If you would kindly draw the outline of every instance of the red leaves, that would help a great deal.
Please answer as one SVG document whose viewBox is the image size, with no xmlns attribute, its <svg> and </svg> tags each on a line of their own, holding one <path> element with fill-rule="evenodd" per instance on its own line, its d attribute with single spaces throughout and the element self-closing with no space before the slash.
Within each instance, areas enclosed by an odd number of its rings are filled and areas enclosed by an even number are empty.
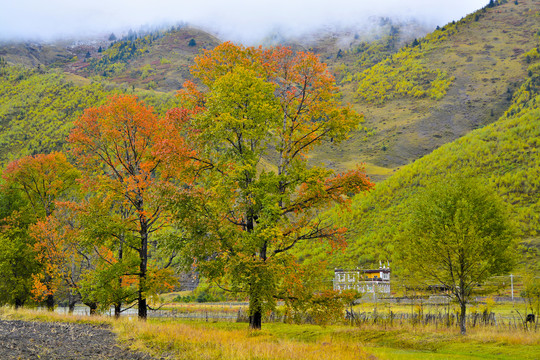
<svg viewBox="0 0 540 360">
<path fill-rule="evenodd" d="M 137 171 L 129 166 L 136 163 L 139 167 L 142 163 L 149 161 L 151 156 L 151 139 L 160 132 L 159 122 L 152 109 L 138 103 L 136 97 L 126 96 L 116 96 L 111 98 L 109 104 L 98 108 L 90 108 L 77 120 L 68 140 L 72 145 L 72 151 L 84 160 L 86 164 L 92 159 L 98 158 L 112 168 L 122 167 L 124 171 L 130 172 Z M 152 165 L 146 165 L 147 168 L 152 168 Z"/>
<path fill-rule="evenodd" d="M 354 195 L 371 189 L 376 185 L 369 180 L 362 168 L 358 167 L 357 169 L 349 171 L 345 173 L 339 174 L 332 178 L 326 180 L 325 191 L 335 201 L 340 202 L 340 198 L 344 195 Z"/>
<path fill-rule="evenodd" d="M 153 113 L 152 109 L 137 101 L 137 97 L 129 96 L 114 96 L 107 105 L 86 110 L 83 116 L 78 119 L 69 137 L 73 153 L 78 159 L 80 164 L 90 175 L 98 169 L 108 178 L 108 182 L 119 191 L 131 198 L 146 191 L 160 182 L 167 179 L 173 175 L 178 176 L 181 172 L 181 164 L 190 154 L 180 133 L 179 129 L 191 113 L 187 110 L 172 109 L 162 120 Z"/>
</svg>

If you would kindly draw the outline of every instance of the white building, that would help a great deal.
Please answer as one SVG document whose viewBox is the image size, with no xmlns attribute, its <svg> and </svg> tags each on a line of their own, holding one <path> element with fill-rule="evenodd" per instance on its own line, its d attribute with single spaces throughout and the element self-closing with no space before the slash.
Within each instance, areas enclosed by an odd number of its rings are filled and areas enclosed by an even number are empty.
<svg viewBox="0 0 540 360">
<path fill-rule="evenodd" d="M 356 269 L 352 270 L 336 269 L 334 274 L 333 285 L 334 290 L 342 290 L 353 289 L 363 293 L 375 293 L 390 294 L 391 290 L 390 283 L 390 275 L 391 271 L 389 266 L 383 265 L 380 263 L 379 269 Z"/>
</svg>

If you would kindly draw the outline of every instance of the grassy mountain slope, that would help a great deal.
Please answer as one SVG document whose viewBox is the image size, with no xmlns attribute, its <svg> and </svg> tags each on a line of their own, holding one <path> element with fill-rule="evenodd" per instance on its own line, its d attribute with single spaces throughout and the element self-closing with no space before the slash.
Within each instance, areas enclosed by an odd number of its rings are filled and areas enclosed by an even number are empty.
<svg viewBox="0 0 540 360">
<path fill-rule="evenodd" d="M 184 27 L 161 33 L 148 43 L 146 35 L 137 44 L 141 49 L 133 55 L 126 51 L 119 57 L 117 50 L 131 46 L 135 41 L 126 39 L 115 43 L 104 51 L 98 52 L 99 47 L 105 49 L 107 44 L 103 40 L 83 42 L 77 44 L 62 42 L 51 44 L 10 43 L 0 46 L 0 164 L 25 155 L 62 149 L 72 123 L 87 108 L 102 104 L 108 96 L 117 93 L 134 93 L 161 114 L 178 104 L 174 92 L 189 75 L 188 67 L 201 48 L 214 46 L 219 42 L 210 35 L 201 31 Z M 98 76 L 104 73 L 108 76 Z"/>
<path fill-rule="evenodd" d="M 354 199 L 350 212 L 334 213 L 333 218 L 335 222 L 350 229 L 350 238 L 346 253 L 336 252 L 329 260 L 331 266 L 362 266 L 381 259 L 393 259 L 393 241 L 399 234 L 400 228 L 408 216 L 408 209 L 412 198 L 419 188 L 432 181 L 444 181 L 448 174 L 457 174 L 465 178 L 477 177 L 494 188 L 511 208 L 512 215 L 519 225 L 520 235 L 528 245 L 540 244 L 540 93 L 540 56 L 536 55 L 538 60 L 528 67 L 529 78 L 515 93 L 510 107 L 496 122 L 476 130 L 453 142 L 440 147 L 432 153 L 399 170 L 385 181 L 377 185 L 376 189 L 366 196 L 359 196 Z M 309 245 L 298 253 L 306 261 L 326 259 L 327 257 L 323 247 Z M 537 49 L 530 54 L 537 54 Z"/>
<path fill-rule="evenodd" d="M 368 174 L 377 181 L 388 177 L 401 167 L 462 136 L 470 131 L 495 121 L 509 107 L 512 94 L 526 77 L 528 65 L 524 53 L 538 44 L 539 4 L 533 0 L 522 0 L 516 4 L 512 1 L 495 7 L 480 10 L 455 23 L 447 25 L 414 42 L 411 37 L 426 30 L 413 24 L 396 24 L 382 20 L 374 33 L 339 33 L 319 34 L 308 41 L 288 42 L 295 48 L 312 50 L 320 54 L 340 81 L 344 101 L 354 103 L 356 108 L 366 116 L 366 129 L 359 130 L 346 142 L 337 146 L 330 144 L 314 153 L 312 160 L 339 170 L 351 169 L 361 162 L 366 162 Z M 189 65 L 201 48 L 212 48 L 220 41 L 208 33 L 188 27 L 128 37 L 111 44 L 102 40 L 67 46 L 61 51 L 61 44 L 33 46 L 31 51 L 14 45 L 0 47 L 0 51 L 10 63 L 39 64 L 59 68 L 72 74 L 64 77 L 76 85 L 85 86 L 97 81 L 113 85 L 121 91 L 158 91 L 173 94 L 189 76 Z M 399 50 L 407 39 L 411 44 Z M 98 52 L 98 45 L 102 47 L 103 52 Z"/>
<path fill-rule="evenodd" d="M 92 82 L 86 79 L 67 75 L 57 70 L 49 70 L 8 65 L 0 62 L 0 164 L 4 164 L 9 161 L 25 155 L 48 152 L 61 149 L 70 130 L 73 122 L 87 108 L 102 104 L 109 95 L 126 91 L 123 89 L 97 82 Z M 176 99 L 172 94 L 165 94 L 154 92 L 138 91 L 134 93 L 148 104 L 154 106 L 157 111 L 162 114 L 168 109 L 177 106 Z"/>
<path fill-rule="evenodd" d="M 540 4 L 533 0 L 522 0 L 516 5 L 513 1 L 491 8 L 480 10 L 453 24 L 449 24 L 429 34 L 414 47 L 410 46 L 365 70 L 363 65 L 367 60 L 353 48 L 347 50 L 343 62 L 345 66 L 342 85 L 344 100 L 356 104 L 357 110 L 365 114 L 368 132 L 359 132 L 339 148 L 329 146 L 320 151 L 313 159 L 339 169 L 349 168 L 360 162 L 366 162 L 368 170 L 375 179 L 383 179 L 401 167 L 429 153 L 443 144 L 450 142 L 477 128 L 495 121 L 509 106 L 512 94 L 526 78 L 528 65 L 523 54 L 538 44 L 539 40 L 537 33 L 540 29 Z M 370 96 L 369 92 L 381 91 L 376 85 L 397 84 L 412 80 L 425 87 L 436 79 L 437 71 L 445 74 L 450 83 L 445 95 L 437 101 L 427 95 L 417 96 L 397 92 L 395 87 L 385 90 L 386 101 L 380 102 L 380 97 L 368 100 L 363 95 Z M 360 87 L 366 78 L 373 82 L 370 90 Z M 357 58 L 359 62 L 351 64 L 351 58 Z M 419 72 L 418 68 L 430 71 Z"/>
<path fill-rule="evenodd" d="M 0 55 L 7 63 L 28 66 L 32 66 L 44 65 L 46 66 L 57 63 L 63 63 L 70 60 L 75 54 L 67 49 L 68 44 L 59 43 L 51 44 L 42 44 L 29 42 L 23 43 L 12 43 L 0 44 Z"/>
</svg>

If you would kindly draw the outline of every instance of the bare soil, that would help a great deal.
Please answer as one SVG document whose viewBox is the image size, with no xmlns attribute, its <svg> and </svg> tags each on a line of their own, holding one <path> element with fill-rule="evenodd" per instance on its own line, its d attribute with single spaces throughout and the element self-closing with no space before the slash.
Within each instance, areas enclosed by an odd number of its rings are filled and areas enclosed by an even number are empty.
<svg viewBox="0 0 540 360">
<path fill-rule="evenodd" d="M 147 354 L 133 352 L 119 347 L 116 341 L 116 335 L 105 326 L 85 324 L 38 322 L 30 322 L 18 320 L 8 321 L 0 319 L 0 359 L 32 359 L 49 360 L 90 359 L 94 360 L 101 359 L 120 359 L 149 360 L 154 359 Z"/>
</svg>

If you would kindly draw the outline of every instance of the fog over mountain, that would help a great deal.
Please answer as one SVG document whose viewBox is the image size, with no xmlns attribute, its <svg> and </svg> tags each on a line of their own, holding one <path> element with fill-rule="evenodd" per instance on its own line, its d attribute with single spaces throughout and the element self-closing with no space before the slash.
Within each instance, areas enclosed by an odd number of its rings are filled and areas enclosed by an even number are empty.
<svg viewBox="0 0 540 360">
<path fill-rule="evenodd" d="M 317 0 L 262 0 L 258 1 L 238 0 L 201 0 L 197 1 L 173 0 L 84 0 L 78 1 L 56 0 L 19 0 L 17 1 L 5 1 L 0 12 L 0 40 L 6 40 L 70 38 L 125 31 L 130 28 L 137 29 L 142 26 L 154 26 L 184 22 L 212 31 L 222 38 L 249 43 L 256 42 L 271 32 L 279 32 L 288 36 L 297 35 L 316 30 L 322 26 L 345 27 L 361 27 L 370 17 L 377 16 L 396 18 L 400 20 L 414 19 L 428 26 L 442 25 L 453 20 L 457 20 L 487 4 L 488 0 L 335 0 L 331 1 Z"/>
</svg>

